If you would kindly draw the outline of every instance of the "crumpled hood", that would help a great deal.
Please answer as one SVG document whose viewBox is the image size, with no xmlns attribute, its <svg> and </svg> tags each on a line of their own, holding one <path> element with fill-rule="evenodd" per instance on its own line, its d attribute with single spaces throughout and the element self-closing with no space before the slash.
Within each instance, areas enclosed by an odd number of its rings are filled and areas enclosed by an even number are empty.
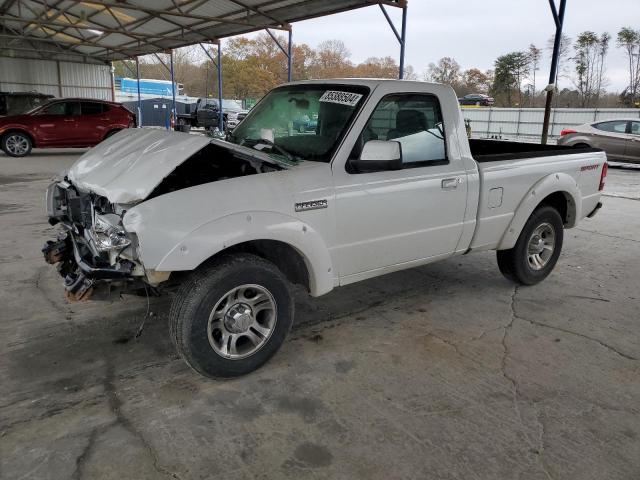
<svg viewBox="0 0 640 480">
<path fill-rule="evenodd" d="M 155 129 L 125 129 L 112 136 L 87 152 L 72 165 L 68 172 L 68 178 L 80 189 L 90 191 L 105 197 L 113 203 L 134 203 L 146 198 L 163 179 L 172 172 L 175 168 L 213 140 L 209 137 Z"/>
</svg>

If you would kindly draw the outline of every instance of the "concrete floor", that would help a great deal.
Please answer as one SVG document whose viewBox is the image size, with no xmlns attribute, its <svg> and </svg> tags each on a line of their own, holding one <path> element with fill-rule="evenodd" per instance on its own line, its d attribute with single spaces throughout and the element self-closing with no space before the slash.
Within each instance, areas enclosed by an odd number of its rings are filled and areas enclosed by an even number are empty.
<svg viewBox="0 0 640 480">
<path fill-rule="evenodd" d="M 452 479 L 640 479 L 640 223 L 640 170 L 610 170 L 607 199 L 599 215 L 566 232 L 564 250 L 555 272 L 539 286 L 516 288 L 499 274 L 493 253 L 475 254 L 349 286 L 316 300 L 301 298 L 297 310 L 297 324 L 281 351 L 261 370 L 244 378 L 222 382 L 206 380 L 190 370 L 176 355 L 168 340 L 167 301 L 159 298 L 151 302 L 152 315 L 139 339 L 134 336 L 147 308 L 145 299 L 132 297 L 107 303 L 65 304 L 58 274 L 40 258 L 40 245 L 53 234 L 43 216 L 43 191 L 50 175 L 71 164 L 78 154 L 39 152 L 21 161 L 0 156 L 0 463 L 0 477 L 7 479 L 122 479 L 279 478 L 384 479 L 417 478 Z"/>
</svg>

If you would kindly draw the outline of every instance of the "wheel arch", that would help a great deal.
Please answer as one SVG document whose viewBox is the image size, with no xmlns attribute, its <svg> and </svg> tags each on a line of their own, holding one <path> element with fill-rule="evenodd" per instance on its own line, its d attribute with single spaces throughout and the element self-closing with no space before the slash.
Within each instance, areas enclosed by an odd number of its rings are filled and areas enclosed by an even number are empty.
<svg viewBox="0 0 640 480">
<path fill-rule="evenodd" d="M 548 176 L 536 183 L 526 194 L 518 207 L 497 248 L 499 250 L 509 249 L 514 246 L 526 222 L 533 212 L 541 205 L 548 205 L 557 209 L 563 221 L 565 228 L 573 228 L 581 216 L 581 196 L 575 181 L 570 175 L 562 173 L 556 173 Z"/>
<path fill-rule="evenodd" d="M 30 139 L 32 148 L 36 148 L 36 143 L 34 135 L 27 130 L 28 129 L 17 127 L 12 127 L 3 131 L 0 135 L 0 139 L 2 139 L 7 135 L 15 132 L 25 134 Z"/>
<path fill-rule="evenodd" d="M 176 232 L 177 236 L 167 235 L 166 225 L 129 222 L 129 231 L 137 233 L 141 247 L 141 258 L 146 268 L 164 272 L 180 272 L 195 270 L 207 262 L 222 255 L 237 252 L 247 252 L 255 254 L 272 262 L 294 283 L 299 283 L 305 286 L 312 296 L 321 296 L 334 288 L 333 266 L 329 251 L 321 235 L 312 226 L 292 217 L 274 212 L 246 212 L 226 216 L 202 225 L 186 235 Z M 165 244 L 162 239 L 170 240 Z"/>
<path fill-rule="evenodd" d="M 256 239 L 243 242 L 233 245 L 217 252 L 200 264 L 199 268 L 217 260 L 223 256 L 232 255 L 242 253 L 250 253 L 262 258 L 274 264 L 287 278 L 293 284 L 299 284 L 311 292 L 311 282 L 308 261 L 298 249 L 287 243 L 281 240 L 263 239 Z"/>
</svg>

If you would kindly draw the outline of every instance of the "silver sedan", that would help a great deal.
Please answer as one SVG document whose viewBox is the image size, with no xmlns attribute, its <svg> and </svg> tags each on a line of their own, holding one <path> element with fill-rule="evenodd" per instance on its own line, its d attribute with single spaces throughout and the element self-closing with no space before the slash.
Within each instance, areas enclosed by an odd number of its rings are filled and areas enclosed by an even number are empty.
<svg viewBox="0 0 640 480">
<path fill-rule="evenodd" d="M 599 148 L 605 151 L 609 160 L 621 162 L 640 163 L 640 119 L 611 119 L 562 130 L 558 145 Z"/>
</svg>

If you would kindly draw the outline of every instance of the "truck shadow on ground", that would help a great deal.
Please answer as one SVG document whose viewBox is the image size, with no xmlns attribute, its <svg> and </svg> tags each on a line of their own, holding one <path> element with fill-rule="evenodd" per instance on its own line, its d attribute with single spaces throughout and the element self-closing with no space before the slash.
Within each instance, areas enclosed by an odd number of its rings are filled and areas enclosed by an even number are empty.
<svg viewBox="0 0 640 480">
<path fill-rule="evenodd" d="M 66 377 L 76 385 L 84 375 L 88 382 L 93 375 L 91 365 L 101 365 L 103 358 L 110 358 L 117 367 L 118 372 L 143 369 L 150 365 L 168 364 L 180 359 L 169 338 L 168 317 L 171 297 L 157 297 L 147 298 L 128 295 L 109 301 L 68 304 L 62 297 L 59 281 L 53 281 L 53 272 L 45 273 L 46 281 L 36 282 L 36 287 L 50 305 L 49 314 L 62 318 L 44 331 L 37 329 L 27 334 L 29 348 L 17 348 L 8 356 L 9 366 L 14 371 L 12 377 L 36 380 Z M 300 287 L 295 287 L 296 317 L 291 338 L 306 337 L 312 338 L 326 326 L 339 320 L 347 323 L 368 320 L 384 324 L 387 320 L 371 318 L 368 310 L 392 302 L 396 305 L 394 309 L 410 308 L 417 299 L 422 303 L 437 295 L 441 302 L 448 295 L 453 303 L 459 289 L 488 288 L 504 288 L 505 292 L 512 287 L 487 261 L 476 262 L 452 260 L 391 274 L 340 288 L 320 298 L 312 298 Z M 41 353 L 33 356 L 34 349 Z"/>
</svg>

